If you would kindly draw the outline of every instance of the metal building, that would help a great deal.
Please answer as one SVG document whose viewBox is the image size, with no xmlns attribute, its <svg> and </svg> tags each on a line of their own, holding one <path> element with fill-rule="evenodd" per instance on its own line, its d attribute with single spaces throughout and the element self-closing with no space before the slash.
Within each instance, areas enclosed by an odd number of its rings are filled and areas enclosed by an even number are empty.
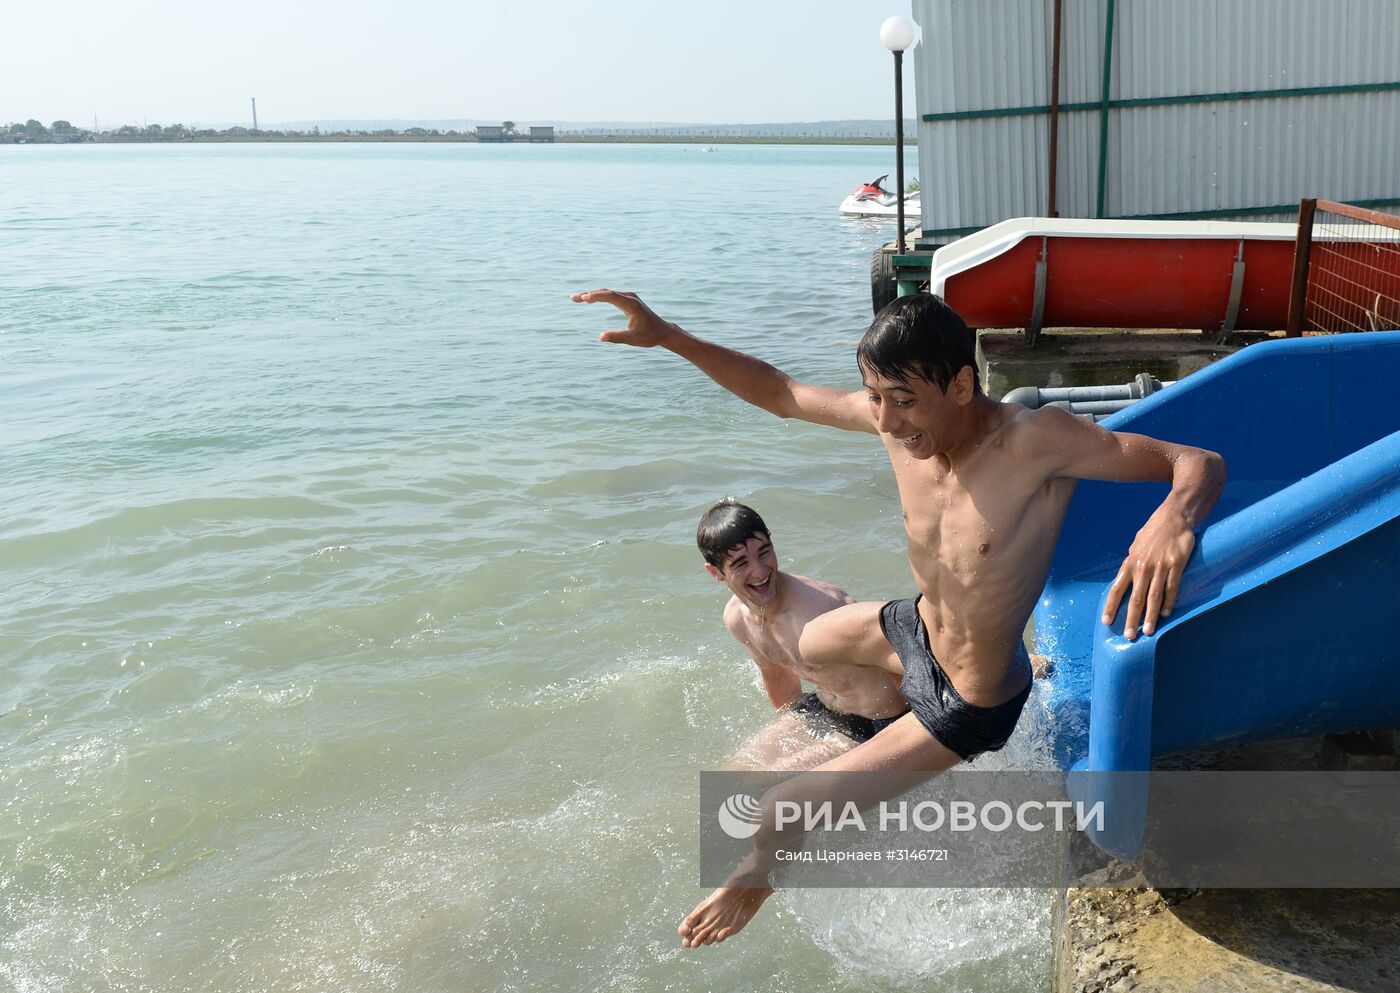
<svg viewBox="0 0 1400 993">
<path fill-rule="evenodd" d="M 923 39 L 915 51 L 923 249 L 1009 218 L 1023 216 L 1280 220 L 1295 215 L 1299 198 L 1316 195 L 1377 208 L 1400 204 L 1400 2 L 1384 0 L 912 0 Z"/>
</svg>

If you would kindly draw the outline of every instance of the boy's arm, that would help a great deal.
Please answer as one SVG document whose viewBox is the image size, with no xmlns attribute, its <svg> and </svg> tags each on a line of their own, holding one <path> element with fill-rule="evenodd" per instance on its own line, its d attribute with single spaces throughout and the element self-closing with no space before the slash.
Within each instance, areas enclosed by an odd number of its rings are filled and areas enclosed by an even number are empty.
<svg viewBox="0 0 1400 993">
<path fill-rule="evenodd" d="M 1136 638 L 1140 622 L 1144 633 L 1154 634 L 1159 617 L 1168 616 L 1175 604 L 1183 571 L 1195 545 L 1194 529 L 1204 521 L 1222 492 L 1227 475 L 1224 461 L 1218 453 L 1134 434 L 1110 432 L 1051 407 L 1035 413 L 1041 430 L 1051 435 L 1042 448 L 1056 463 L 1052 476 L 1118 481 L 1158 481 L 1171 483 L 1171 491 L 1138 532 L 1109 590 L 1102 623 L 1111 624 L 1125 594 L 1130 590 L 1124 633 L 1129 640 Z"/>
<path fill-rule="evenodd" d="M 759 669 L 765 691 L 775 709 L 779 709 L 794 701 L 801 693 L 801 679 L 792 669 L 773 662 L 751 644 L 731 600 L 724 613 L 725 627 L 746 649 Z"/>
<path fill-rule="evenodd" d="M 749 403 L 784 418 L 796 418 L 841 429 L 877 433 L 876 423 L 862 391 L 850 392 L 798 382 L 760 359 L 701 339 L 660 318 L 633 293 L 601 289 L 572 294 L 572 301 L 584 303 L 608 303 L 621 310 L 628 320 L 626 329 L 604 331 L 599 341 L 647 348 L 661 346 L 689 361 L 719 385 Z"/>
<path fill-rule="evenodd" d="M 765 690 L 774 708 L 779 709 L 791 703 L 801 695 L 802 690 L 800 677 L 790 668 L 773 663 L 751 647 L 746 646 L 759 669 Z"/>
</svg>

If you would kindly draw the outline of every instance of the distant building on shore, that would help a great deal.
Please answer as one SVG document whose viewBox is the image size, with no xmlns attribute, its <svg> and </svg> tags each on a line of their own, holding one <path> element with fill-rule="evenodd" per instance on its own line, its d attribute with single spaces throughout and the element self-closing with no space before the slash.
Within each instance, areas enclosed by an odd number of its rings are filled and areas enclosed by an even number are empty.
<svg viewBox="0 0 1400 993">
<path fill-rule="evenodd" d="M 475 130 L 477 142 L 509 142 L 518 140 L 553 143 L 555 139 L 554 126 L 530 126 L 528 133 L 517 130 L 513 125 L 476 126 Z"/>
</svg>

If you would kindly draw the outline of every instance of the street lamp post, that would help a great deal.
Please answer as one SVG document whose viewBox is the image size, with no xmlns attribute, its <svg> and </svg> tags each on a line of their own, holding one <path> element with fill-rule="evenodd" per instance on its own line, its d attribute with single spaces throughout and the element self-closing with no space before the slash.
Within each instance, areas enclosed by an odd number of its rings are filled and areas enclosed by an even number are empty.
<svg viewBox="0 0 1400 993">
<path fill-rule="evenodd" d="M 902 57 L 905 50 L 912 44 L 914 37 L 914 25 L 904 17 L 896 16 L 886 19 L 880 29 L 881 42 L 893 53 L 895 72 L 895 107 L 897 168 L 896 172 L 897 186 L 897 225 L 896 254 L 903 254 L 905 225 L 904 204 L 902 79 Z"/>
</svg>

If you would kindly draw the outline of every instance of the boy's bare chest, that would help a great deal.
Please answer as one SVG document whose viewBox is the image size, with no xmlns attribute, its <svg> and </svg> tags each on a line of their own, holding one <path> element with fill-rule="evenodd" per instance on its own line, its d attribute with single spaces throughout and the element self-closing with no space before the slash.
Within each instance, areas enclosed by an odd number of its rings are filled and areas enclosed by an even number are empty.
<svg viewBox="0 0 1400 993">
<path fill-rule="evenodd" d="M 798 647 L 803 629 L 813 618 L 842 605 L 842 599 L 816 590 L 799 587 L 788 591 L 788 602 L 774 614 L 766 617 L 752 617 L 747 627 L 752 646 L 773 662 L 801 671 L 805 669 Z"/>
<path fill-rule="evenodd" d="M 768 625 L 757 623 L 750 626 L 749 634 L 753 647 L 772 662 L 791 668 L 801 669 L 801 659 L 796 649 L 801 631 L 801 625 L 794 622 L 789 618 L 781 618 Z"/>
<path fill-rule="evenodd" d="M 911 556 L 929 566 L 935 560 L 955 573 L 970 575 L 1025 554 L 1027 541 L 1032 542 L 1053 497 L 1052 488 L 1019 478 L 1015 473 L 965 473 L 961 477 L 931 460 L 896 470 Z"/>
</svg>

